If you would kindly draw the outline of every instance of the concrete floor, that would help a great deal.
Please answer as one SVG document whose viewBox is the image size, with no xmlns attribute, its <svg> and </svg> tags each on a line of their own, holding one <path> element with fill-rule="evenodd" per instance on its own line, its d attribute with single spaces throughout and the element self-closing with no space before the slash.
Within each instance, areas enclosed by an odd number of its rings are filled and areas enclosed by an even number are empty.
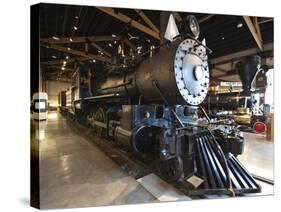
<svg viewBox="0 0 281 212">
<path fill-rule="evenodd" d="M 54 208 L 67 208 L 108 205 L 112 205 L 142 203 L 157 202 L 159 201 L 133 178 L 126 173 L 113 161 L 91 142 L 84 138 L 76 132 L 72 131 L 66 120 L 53 114 L 49 120 L 47 126 L 45 133 L 45 138 L 40 144 L 40 192 L 41 208 L 45 209 Z M 266 141 L 264 137 L 251 134 L 245 133 L 246 142 L 244 154 L 238 158 L 250 172 L 271 179 L 273 176 L 273 143 Z"/>
<path fill-rule="evenodd" d="M 245 143 L 244 152 L 242 155 L 238 156 L 238 158 L 242 163 L 251 173 L 268 179 L 273 180 L 274 168 L 273 170 L 274 160 L 274 143 L 271 141 L 267 141 L 265 135 L 259 135 L 251 133 L 246 133 L 245 131 L 244 135 L 245 139 Z"/>
<path fill-rule="evenodd" d="M 110 205 L 142 203 L 146 203 L 155 201 L 157 200 L 134 179 L 126 174 L 116 163 L 111 160 L 100 150 L 96 146 L 74 132 L 71 129 L 67 124 L 65 119 L 59 119 L 49 120 L 47 126 L 45 133 L 45 140 L 41 141 L 40 146 L 40 190 L 41 208 L 65 208 Z"/>
</svg>

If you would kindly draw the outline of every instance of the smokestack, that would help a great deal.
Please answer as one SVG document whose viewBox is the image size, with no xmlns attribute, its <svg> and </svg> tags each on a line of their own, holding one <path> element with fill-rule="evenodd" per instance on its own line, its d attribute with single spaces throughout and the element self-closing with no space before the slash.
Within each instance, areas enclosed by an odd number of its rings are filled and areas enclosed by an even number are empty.
<svg viewBox="0 0 281 212">
<path fill-rule="evenodd" d="M 249 95 L 251 90 L 253 80 L 255 79 L 256 75 L 260 68 L 261 62 L 261 57 L 257 55 L 252 56 L 246 58 L 246 59 L 241 61 L 236 64 L 236 70 L 239 76 L 242 83 L 243 89 L 243 94 L 245 95 Z"/>
</svg>

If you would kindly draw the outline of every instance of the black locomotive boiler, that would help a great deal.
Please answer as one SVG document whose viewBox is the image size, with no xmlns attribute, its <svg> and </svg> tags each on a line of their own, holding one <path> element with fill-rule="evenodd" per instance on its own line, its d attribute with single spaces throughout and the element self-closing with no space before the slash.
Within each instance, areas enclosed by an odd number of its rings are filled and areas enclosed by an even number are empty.
<svg viewBox="0 0 281 212">
<path fill-rule="evenodd" d="M 115 64 L 104 70 L 104 76 L 97 78 L 89 65 L 81 65 L 76 72 L 76 85 L 67 91 L 67 97 L 71 99 L 72 104 L 67 110 L 76 120 L 95 130 L 97 134 L 114 140 L 133 153 L 133 155 L 143 161 L 157 163 L 158 173 L 162 178 L 170 182 L 185 182 L 195 176 L 201 180 L 201 184 L 194 187 L 198 194 L 207 193 L 226 193 L 237 194 L 251 192 L 260 192 L 261 188 L 234 156 L 242 153 L 244 139 L 239 131 L 227 123 L 222 127 L 217 127 L 217 123 L 210 123 L 209 117 L 204 118 L 204 109 L 200 107 L 207 94 L 209 85 L 208 48 L 204 41 L 200 42 L 197 38 L 199 34 L 199 26 L 194 16 L 188 16 L 180 29 L 183 33 L 179 34 L 170 41 L 166 40 L 158 47 L 159 51 L 151 57 L 125 65 Z"/>
</svg>

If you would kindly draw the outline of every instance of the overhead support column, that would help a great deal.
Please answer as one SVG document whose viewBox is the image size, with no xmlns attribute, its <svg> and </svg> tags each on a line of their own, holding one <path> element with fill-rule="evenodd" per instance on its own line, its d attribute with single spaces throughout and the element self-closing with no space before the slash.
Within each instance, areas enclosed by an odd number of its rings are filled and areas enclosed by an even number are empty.
<svg viewBox="0 0 281 212">
<path fill-rule="evenodd" d="M 252 21 L 251 17 L 247 16 L 243 16 L 244 19 L 253 37 L 256 42 L 258 47 L 259 47 L 260 51 L 263 51 L 263 43 L 260 31 L 260 29 L 257 19 L 257 17 L 253 18 L 255 19 L 254 22 Z"/>
</svg>

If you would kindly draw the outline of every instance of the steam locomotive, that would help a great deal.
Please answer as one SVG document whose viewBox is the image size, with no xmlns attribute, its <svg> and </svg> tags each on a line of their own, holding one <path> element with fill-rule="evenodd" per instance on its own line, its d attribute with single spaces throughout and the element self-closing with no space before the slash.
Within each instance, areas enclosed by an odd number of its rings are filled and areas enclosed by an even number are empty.
<svg viewBox="0 0 281 212">
<path fill-rule="evenodd" d="M 240 127 L 246 130 L 252 130 L 258 133 L 264 133 L 266 129 L 266 125 L 265 125 L 267 117 L 270 113 L 270 105 L 264 103 L 264 98 L 260 98 L 260 93 L 264 93 L 266 86 L 266 76 L 265 74 L 269 69 L 267 65 L 261 65 L 261 57 L 257 55 L 252 55 L 254 56 L 249 56 L 242 60 L 236 63 L 235 68 L 236 71 L 239 76 L 242 83 L 243 90 L 232 91 L 231 87 L 229 86 L 230 90 L 226 92 L 218 93 L 217 85 L 212 87 L 216 89 L 208 89 L 212 91 L 210 91 L 202 104 L 206 109 L 207 107 L 207 112 L 210 117 L 222 118 L 233 118 L 235 122 L 241 125 Z"/>
<path fill-rule="evenodd" d="M 155 55 L 126 65 L 111 64 L 102 77 L 97 78 L 89 64 L 79 66 L 76 73 L 74 86 L 60 94 L 61 101 L 61 108 L 64 114 L 91 128 L 99 135 L 115 141 L 131 152 L 137 158 L 148 163 L 156 162 L 158 169 L 157 173 L 168 182 L 186 182 L 193 177 L 200 178 L 201 183 L 193 187 L 196 194 L 217 193 L 238 194 L 256 192 L 260 192 L 261 188 L 235 157 L 242 153 L 244 141 L 242 134 L 229 123 L 211 123 L 204 109 L 200 105 L 207 95 L 209 84 L 208 52 L 212 51 L 206 46 L 204 39 L 201 43 L 198 39 L 200 30 L 198 22 L 194 16 L 188 16 L 181 24 L 180 33 L 156 47 L 158 51 Z"/>
</svg>

